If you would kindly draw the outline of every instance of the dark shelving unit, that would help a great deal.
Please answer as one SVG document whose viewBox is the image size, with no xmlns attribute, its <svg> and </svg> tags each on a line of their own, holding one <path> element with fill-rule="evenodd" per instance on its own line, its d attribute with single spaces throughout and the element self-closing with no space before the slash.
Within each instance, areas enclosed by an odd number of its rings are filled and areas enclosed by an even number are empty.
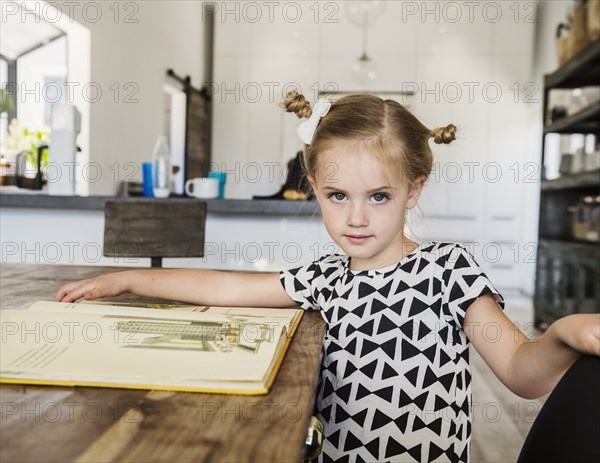
<svg viewBox="0 0 600 463">
<path fill-rule="evenodd" d="M 559 318 L 575 313 L 599 312 L 600 308 L 600 243 L 575 240 L 572 233 L 571 219 L 567 208 L 582 196 L 596 196 L 600 194 L 600 169 L 565 176 L 550 180 L 542 178 L 540 192 L 540 208 L 534 305 L 535 309 L 535 324 L 543 329 Z M 600 41 L 595 41 L 554 72 L 544 77 L 544 108 L 543 121 L 548 121 L 548 98 L 551 91 L 557 89 L 570 89 L 600 85 Z M 542 165 L 545 165 L 545 136 L 550 133 L 569 134 L 591 134 L 600 135 L 600 101 L 596 102 L 575 114 L 554 120 L 549 124 L 544 123 L 542 147 Z"/>
<path fill-rule="evenodd" d="M 575 134 L 580 133 L 598 133 L 599 128 L 598 121 L 600 118 L 600 106 L 596 104 L 590 107 L 585 108 L 575 114 L 559 119 L 551 124 L 544 127 L 544 134 L 553 133 Z"/>
<path fill-rule="evenodd" d="M 596 41 L 587 46 L 587 47 L 554 72 L 545 76 L 544 81 L 544 86 L 546 90 L 562 88 L 565 89 L 594 85 L 598 84 L 597 77 L 600 72 L 600 43 Z"/>
<path fill-rule="evenodd" d="M 541 191 L 547 191 L 571 189 L 578 189 L 584 187 L 596 187 L 600 182 L 600 170 L 594 170 L 575 174 L 562 176 L 556 179 L 543 181 L 541 187 Z"/>
</svg>

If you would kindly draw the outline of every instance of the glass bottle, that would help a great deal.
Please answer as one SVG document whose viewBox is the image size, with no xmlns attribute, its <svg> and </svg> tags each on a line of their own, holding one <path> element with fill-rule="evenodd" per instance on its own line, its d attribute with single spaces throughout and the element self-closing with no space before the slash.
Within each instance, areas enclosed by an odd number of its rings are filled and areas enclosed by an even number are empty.
<svg viewBox="0 0 600 463">
<path fill-rule="evenodd" d="M 582 198 L 574 205 L 573 210 L 573 236 L 575 240 L 585 240 L 586 228 L 586 215 L 587 206 Z"/>
<path fill-rule="evenodd" d="M 594 197 L 589 197 L 589 211 L 586 229 L 586 240 L 596 242 L 600 241 L 600 196 Z"/>
<path fill-rule="evenodd" d="M 170 152 L 166 136 L 162 135 L 157 138 L 153 153 L 153 161 L 154 165 L 153 174 L 153 188 L 154 196 L 158 198 L 165 198 L 169 196 L 171 188 L 171 165 Z"/>
</svg>

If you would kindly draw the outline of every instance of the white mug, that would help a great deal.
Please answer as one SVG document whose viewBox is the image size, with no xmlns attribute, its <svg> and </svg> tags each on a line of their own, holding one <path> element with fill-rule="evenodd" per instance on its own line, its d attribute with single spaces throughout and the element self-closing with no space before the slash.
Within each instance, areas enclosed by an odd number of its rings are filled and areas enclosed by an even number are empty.
<svg viewBox="0 0 600 463">
<path fill-rule="evenodd" d="M 185 188 L 186 195 L 194 197 L 207 199 L 216 198 L 219 196 L 219 180 L 215 178 L 194 178 L 186 181 Z"/>
</svg>

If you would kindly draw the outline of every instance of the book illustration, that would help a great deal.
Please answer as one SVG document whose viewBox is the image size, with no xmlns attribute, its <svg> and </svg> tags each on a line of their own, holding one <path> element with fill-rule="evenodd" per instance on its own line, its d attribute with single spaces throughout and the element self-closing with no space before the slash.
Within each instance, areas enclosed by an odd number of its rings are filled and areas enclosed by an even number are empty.
<svg viewBox="0 0 600 463">
<path fill-rule="evenodd" d="M 139 344 L 124 344 L 123 348 L 142 348 L 196 350 L 207 352 L 214 352 L 229 353 L 235 350 L 242 350 L 250 353 L 257 354 L 263 342 L 274 342 L 273 327 L 266 324 L 223 322 L 182 322 L 176 323 L 166 322 L 130 320 L 123 322 L 117 322 L 116 328 L 120 333 L 155 334 L 159 336 L 144 337 Z"/>
</svg>

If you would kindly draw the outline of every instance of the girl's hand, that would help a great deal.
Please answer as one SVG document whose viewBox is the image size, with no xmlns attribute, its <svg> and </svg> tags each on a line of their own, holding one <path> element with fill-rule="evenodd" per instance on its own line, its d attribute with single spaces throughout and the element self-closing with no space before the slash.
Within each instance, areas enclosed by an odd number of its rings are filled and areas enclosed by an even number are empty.
<svg viewBox="0 0 600 463">
<path fill-rule="evenodd" d="M 577 351 L 586 354 L 600 356 L 600 314 L 573 314 L 560 319 L 555 322 L 556 327 L 556 332 L 560 340 L 568 346 Z"/>
<path fill-rule="evenodd" d="M 98 298 L 116 296 L 126 291 L 128 287 L 126 272 L 121 272 L 104 275 L 99 277 L 68 283 L 59 288 L 54 299 L 59 302 L 72 302 L 77 300 L 82 297 L 86 300 L 92 300 Z"/>
</svg>

